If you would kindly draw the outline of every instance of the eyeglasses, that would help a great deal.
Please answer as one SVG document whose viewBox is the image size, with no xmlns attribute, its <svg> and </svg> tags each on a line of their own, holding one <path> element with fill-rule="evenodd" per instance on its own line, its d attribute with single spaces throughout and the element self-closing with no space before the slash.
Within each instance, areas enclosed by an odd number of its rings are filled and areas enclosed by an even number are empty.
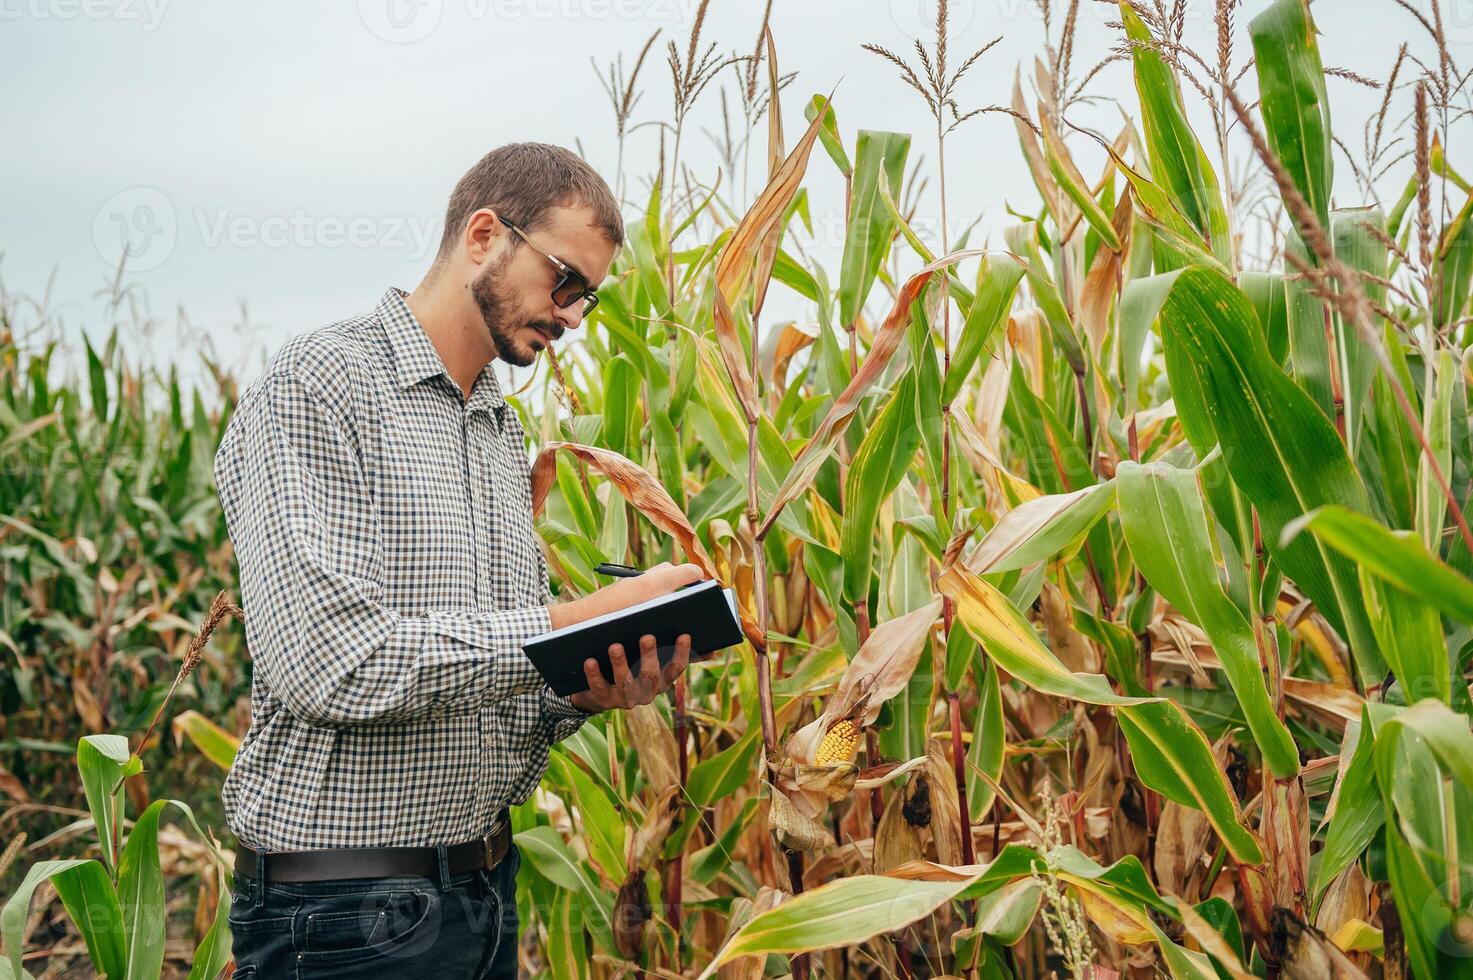
<svg viewBox="0 0 1473 980">
<path fill-rule="evenodd" d="M 558 258 L 536 247 L 522 230 L 504 217 L 498 216 L 502 224 L 515 233 L 534 251 L 548 260 L 560 272 L 560 277 L 554 285 L 551 294 L 554 303 L 560 308 L 566 308 L 581 300 L 585 301 L 582 311 L 582 316 L 586 317 L 598 304 L 598 297 L 596 292 L 582 275 Z"/>
</svg>

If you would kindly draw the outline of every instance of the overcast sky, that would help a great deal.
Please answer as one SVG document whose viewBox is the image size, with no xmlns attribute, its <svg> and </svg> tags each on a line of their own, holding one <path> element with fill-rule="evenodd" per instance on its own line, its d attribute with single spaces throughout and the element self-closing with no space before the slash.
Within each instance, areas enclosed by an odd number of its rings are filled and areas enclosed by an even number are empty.
<svg viewBox="0 0 1473 980">
<path fill-rule="evenodd" d="M 432 257 L 447 192 L 469 165 L 491 147 L 524 139 L 582 146 L 589 161 L 613 182 L 616 154 L 612 114 L 589 61 L 633 56 L 652 30 L 664 32 L 644 69 L 635 121 L 670 118 L 670 88 L 663 48 L 666 37 L 686 43 L 697 0 L 254 0 L 0 0 L 0 80 L 7 95 L 0 203 L 0 275 L 9 291 L 47 300 L 70 340 L 107 322 L 99 296 L 117 265 L 125 232 L 138 253 L 128 274 L 161 326 L 149 342 L 159 358 L 178 351 L 178 310 L 247 375 L 288 336 L 370 309 L 387 285 L 412 288 Z M 858 127 L 915 132 L 912 154 L 935 155 L 923 104 L 887 64 L 859 47 L 872 40 L 909 56 L 912 37 L 930 38 L 933 0 L 776 0 L 772 17 L 781 68 L 799 73 L 785 93 L 784 114 L 790 143 L 803 126 L 802 106 L 812 94 L 837 88 L 835 107 L 847 145 Z M 1031 213 L 1037 203 L 1007 118 L 993 115 L 965 123 L 947 146 L 953 226 L 981 213 L 983 230 L 1001 231 L 1009 203 Z M 1004 38 L 959 85 L 962 108 L 1009 101 L 1013 72 L 1042 49 L 1043 19 L 1029 0 L 952 0 L 952 62 L 999 34 Z M 1412 20 L 1386 0 L 1321 0 L 1315 6 L 1325 63 L 1384 78 L 1401 39 L 1428 51 Z M 820 229 L 815 254 L 836 263 L 842 239 L 842 186 L 826 154 L 814 151 L 808 184 Z M 762 10 L 754 0 L 713 0 L 703 32 L 723 50 L 750 51 Z M 1084 0 L 1075 66 L 1095 64 L 1111 44 L 1112 6 Z M 1332 78 L 1336 130 L 1354 144 L 1379 95 Z M 714 174 L 716 153 L 701 128 L 719 125 L 719 98 L 713 85 L 695 113 L 683 154 L 699 174 Z M 1473 63 L 1473 0 L 1443 0 L 1455 57 Z M 650 126 L 630 136 L 624 168 L 635 184 L 655 167 L 656 131 Z M 1135 106 L 1127 71 L 1109 68 L 1093 89 Z M 1078 112 L 1078 121 L 1115 131 L 1119 110 L 1104 105 Z M 1205 40 L 1211 31 L 1209 0 L 1192 0 L 1191 31 Z M 812 316 L 780 287 L 768 308 L 786 316 Z M 1362 204 L 1338 159 L 1338 204 Z M 1266 2 L 1249 0 L 1239 14 L 1240 46 L 1246 50 L 1246 23 Z M 1096 171 L 1099 155 L 1080 148 L 1081 163 Z"/>
</svg>

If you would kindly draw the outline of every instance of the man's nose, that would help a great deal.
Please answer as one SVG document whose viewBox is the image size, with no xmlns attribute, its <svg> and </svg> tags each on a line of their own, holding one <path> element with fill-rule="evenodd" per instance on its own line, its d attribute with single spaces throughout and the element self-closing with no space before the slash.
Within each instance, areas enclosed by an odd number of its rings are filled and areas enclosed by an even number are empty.
<svg viewBox="0 0 1473 980">
<path fill-rule="evenodd" d="M 581 298 L 576 302 L 568 307 L 558 307 L 554 304 L 553 314 L 556 321 L 566 329 L 576 329 L 581 325 L 584 302 Z"/>
</svg>

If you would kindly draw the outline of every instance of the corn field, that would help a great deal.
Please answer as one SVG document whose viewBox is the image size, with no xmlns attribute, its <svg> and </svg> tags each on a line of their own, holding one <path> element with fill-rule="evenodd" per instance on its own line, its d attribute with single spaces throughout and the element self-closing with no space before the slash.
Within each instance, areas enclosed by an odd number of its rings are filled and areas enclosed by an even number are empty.
<svg viewBox="0 0 1473 980">
<path fill-rule="evenodd" d="M 1377 79 L 1327 65 L 1307 0 L 1275 0 L 1241 22 L 1233 0 L 1211 3 L 1212 50 L 1193 49 L 1181 1 L 1119 0 L 1112 51 L 1074 50 L 1079 3 L 1054 3 L 1045 48 L 981 109 L 961 106 L 1004 75 L 988 51 L 948 52 L 948 5 L 940 3 L 931 43 L 856 50 L 858 68 L 887 74 L 924 121 L 917 134 L 839 129 L 843 95 L 813 93 L 795 134 L 797 95 L 766 17 L 751 54 L 726 57 L 702 34 L 703 2 L 688 35 L 664 41 L 675 100 L 660 128 L 660 172 L 616 184 L 631 206 L 627 240 L 590 322 L 511 398 L 533 438 L 533 503 L 556 591 L 570 597 L 596 589 L 595 564 L 694 561 L 737 592 L 745 642 L 690 670 L 667 700 L 597 717 L 555 748 L 541 788 L 512 815 L 525 866 L 518 885 L 524 974 L 545 977 L 1436 977 L 1473 976 L 1473 545 L 1469 408 L 1473 189 L 1455 168 L 1473 110 L 1438 7 L 1389 0 L 1376 12 L 1408 39 Z M 53 389 L 50 355 L 16 333 L 25 311 L 8 296 L 0 343 L 0 783 L 4 945 L 0 977 L 85 962 L 106 976 L 215 975 L 228 968 L 229 845 L 216 795 L 248 711 L 249 653 L 231 622 L 234 569 L 210 465 L 237 391 L 228 367 L 206 360 L 214 388 L 189 400 L 177 379 L 129 362 L 116 339 L 85 349 L 85 369 Z M 1038 192 L 1029 212 L 953 230 L 947 205 L 947 136 L 979 115 L 1011 129 Z M 813 260 L 809 174 L 830 166 L 843 180 L 844 247 L 837 271 Z M 623 155 L 641 85 L 660 58 L 654 35 L 635 59 L 601 68 Z M 706 180 L 687 166 L 695 108 L 719 91 L 727 127 L 719 172 Z M 1118 132 L 1075 124 L 1104 68 L 1134 82 Z M 1375 110 L 1361 132 L 1333 128 L 1329 81 L 1373 88 Z M 785 323 L 763 312 L 778 290 L 796 297 L 808 317 Z"/>
</svg>

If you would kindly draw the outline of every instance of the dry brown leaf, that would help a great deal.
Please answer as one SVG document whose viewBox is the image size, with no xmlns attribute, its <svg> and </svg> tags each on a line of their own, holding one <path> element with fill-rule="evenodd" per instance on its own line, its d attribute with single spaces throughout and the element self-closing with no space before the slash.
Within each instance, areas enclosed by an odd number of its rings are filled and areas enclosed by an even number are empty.
<svg viewBox="0 0 1473 980">
<path fill-rule="evenodd" d="M 720 578 L 715 565 L 689 521 L 654 475 L 619 453 L 602 448 L 567 442 L 550 442 L 543 447 L 532 467 L 532 500 L 534 517 L 542 512 L 549 491 L 556 477 L 556 453 L 560 450 L 568 451 L 606 476 L 629 503 L 656 527 L 675 538 L 690 561 L 700 566 L 707 575 L 730 587 L 734 584 Z M 747 604 L 739 602 L 738 607 L 744 633 L 754 647 L 765 650 L 765 631 L 749 614 Z"/>
<path fill-rule="evenodd" d="M 839 762 L 825 765 L 798 764 L 794 768 L 794 783 L 799 790 L 823 797 L 826 802 L 834 802 L 849 796 L 853 790 L 860 768 L 852 762 Z"/>
<path fill-rule="evenodd" d="M 0 764 L 0 790 L 17 803 L 26 803 L 30 801 L 30 797 L 22 782 Z"/>
<path fill-rule="evenodd" d="M 829 698 L 821 714 L 789 739 L 786 749 L 789 758 L 806 763 L 811 762 L 822 738 L 834 721 L 847 715 L 864 695 L 870 698 L 857 723 L 862 727 L 872 723 L 878 715 L 883 703 L 903 689 L 910 679 L 941 609 L 941 599 L 876 626 L 846 669 L 833 696 Z"/>
<path fill-rule="evenodd" d="M 672 785 L 660 792 L 633 833 L 626 836 L 626 866 L 631 869 L 652 867 L 659 857 L 666 838 L 675 819 L 683 809 L 679 785 Z"/>
<path fill-rule="evenodd" d="M 768 783 L 771 792 L 768 818 L 769 824 L 776 834 L 780 845 L 790 851 L 814 851 L 833 846 L 834 841 L 828 830 L 800 810 L 780 789 Z"/>
<path fill-rule="evenodd" d="M 101 708 L 90 686 L 80 677 L 73 678 L 72 689 L 74 705 L 87 731 L 97 733 L 109 730 Z"/>
<path fill-rule="evenodd" d="M 933 737 L 928 741 L 926 774 L 930 785 L 932 816 L 930 829 L 938 863 L 956 865 L 963 861 L 959 797 L 950 756 L 949 744 Z"/>
<path fill-rule="evenodd" d="M 924 849 L 919 832 L 905 816 L 904 810 L 911 787 L 925 778 L 923 772 L 913 777 L 905 792 L 892 793 L 885 807 L 875 834 L 873 872 L 879 874 L 886 874 L 893 868 L 907 863 L 921 860 L 924 856 Z"/>
<path fill-rule="evenodd" d="M 1153 861 L 1159 889 L 1181 895 L 1196 894 L 1196 879 L 1205 868 L 1205 863 L 1211 856 L 1205 849 L 1212 832 L 1210 823 L 1202 811 L 1165 800 L 1161 808 Z"/>
<path fill-rule="evenodd" d="M 753 917 L 777 907 L 781 902 L 790 896 L 764 884 L 759 889 L 756 897 L 750 900 L 744 897 L 735 898 L 729 917 L 726 934 L 717 948 L 723 947 Z M 753 955 L 737 957 L 721 965 L 717 974 L 719 980 L 761 980 L 765 971 L 766 955 Z"/>
<path fill-rule="evenodd" d="M 1370 921 L 1370 886 L 1357 861 L 1352 863 L 1332 880 L 1320 902 L 1315 919 L 1315 926 L 1325 935 L 1333 937 L 1347 924 L 1356 920 Z"/>
<path fill-rule="evenodd" d="M 678 785 L 677 748 L 674 736 L 659 709 L 652 704 L 643 704 L 627 710 L 623 716 L 630 740 L 636 749 L 641 769 L 652 789 L 659 795 Z"/>
<path fill-rule="evenodd" d="M 785 506 L 805 493 L 824 462 L 854 416 L 864 396 L 887 367 L 902 342 L 910 321 L 912 304 L 936 272 L 965 259 L 982 254 L 984 250 L 973 249 L 954 252 L 931 262 L 909 278 L 898 292 L 894 305 L 881 327 L 862 364 L 847 386 L 836 398 L 823 419 L 798 455 L 779 488 L 757 535 L 764 537 Z M 823 118 L 821 109 L 814 120 Z"/>
<path fill-rule="evenodd" d="M 1039 598 L 1041 614 L 1050 647 L 1061 662 L 1072 672 L 1099 673 L 1103 665 L 1102 659 L 1089 638 L 1075 628 L 1070 604 L 1058 586 L 1052 581 L 1044 580 Z"/>
<path fill-rule="evenodd" d="M 1302 922 L 1289 908 L 1276 908 L 1274 912 L 1271 945 L 1281 951 L 1280 962 L 1281 976 L 1289 980 L 1366 980 L 1367 976 L 1346 954 L 1333 945 L 1322 932 Z"/>
<path fill-rule="evenodd" d="M 1063 222 L 1059 204 L 1060 196 L 1052 174 L 1047 165 L 1034 129 L 1022 120 L 1028 118 L 1028 108 L 1024 97 L 1020 70 L 1016 72 L 1012 101 L 1012 109 L 1024 118 L 1013 117 L 1020 144 L 1035 184 L 1057 225 L 1062 226 Z"/>
</svg>

